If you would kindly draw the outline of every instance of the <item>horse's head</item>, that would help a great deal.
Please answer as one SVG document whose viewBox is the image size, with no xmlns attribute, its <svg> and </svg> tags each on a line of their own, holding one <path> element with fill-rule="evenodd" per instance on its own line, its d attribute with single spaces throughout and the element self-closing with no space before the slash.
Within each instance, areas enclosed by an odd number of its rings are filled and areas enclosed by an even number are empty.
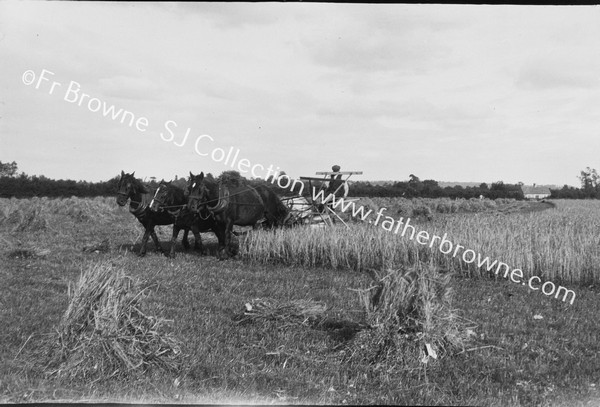
<svg viewBox="0 0 600 407">
<path fill-rule="evenodd" d="M 189 197 L 190 193 L 191 195 L 191 190 L 194 183 L 196 177 L 199 177 L 190 172 L 189 175 L 189 177 L 186 183 L 185 192 L 186 197 Z"/>
<path fill-rule="evenodd" d="M 192 212 L 196 213 L 201 210 L 206 208 L 206 204 L 209 199 L 209 190 L 206 184 L 204 174 L 202 171 L 199 175 L 193 175 L 190 171 L 190 176 L 188 182 L 187 188 L 188 202 L 188 207 Z"/>
<path fill-rule="evenodd" d="M 119 206 L 122 206 L 126 205 L 128 200 L 132 197 L 135 192 L 136 181 L 134 176 L 135 172 L 128 174 L 122 171 L 120 179 L 118 184 L 118 188 L 116 201 Z"/>
<path fill-rule="evenodd" d="M 163 207 L 165 206 L 168 196 L 169 191 L 170 183 L 163 180 L 160 183 L 154 194 L 153 198 L 150 203 L 149 207 L 151 211 L 157 212 Z"/>
</svg>

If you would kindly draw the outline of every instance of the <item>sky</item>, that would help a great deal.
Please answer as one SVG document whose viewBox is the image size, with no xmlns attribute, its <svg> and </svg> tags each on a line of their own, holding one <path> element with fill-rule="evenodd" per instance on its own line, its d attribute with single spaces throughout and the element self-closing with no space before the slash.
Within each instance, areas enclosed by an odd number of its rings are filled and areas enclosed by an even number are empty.
<svg viewBox="0 0 600 407">
<path fill-rule="evenodd" d="M 94 181 L 108 180 L 124 171 L 143 178 L 171 179 L 202 171 L 215 174 L 234 169 L 249 177 L 265 177 L 270 170 L 284 170 L 290 177 L 311 176 L 336 164 L 344 171 L 363 171 L 352 180 L 407 180 L 411 173 L 424 180 L 579 185 L 578 175 L 584 167 L 600 168 L 600 8 L 596 6 L 441 5 L 429 4 L 238 3 L 0 2 L 0 162 L 17 162 L 20 172 L 52 178 Z"/>
</svg>

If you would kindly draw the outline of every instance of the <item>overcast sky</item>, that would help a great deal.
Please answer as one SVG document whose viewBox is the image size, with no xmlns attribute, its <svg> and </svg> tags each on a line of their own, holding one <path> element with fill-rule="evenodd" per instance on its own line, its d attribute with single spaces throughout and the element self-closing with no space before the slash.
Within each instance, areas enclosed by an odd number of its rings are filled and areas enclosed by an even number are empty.
<svg viewBox="0 0 600 407">
<path fill-rule="evenodd" d="M 202 171 L 218 174 L 230 168 L 219 161 L 221 150 L 232 148 L 262 177 L 269 164 L 295 177 L 329 169 L 333 165 L 365 172 L 355 180 L 405 180 L 411 174 L 440 181 L 514 182 L 579 185 L 577 174 L 587 166 L 600 170 L 600 8 L 596 6 L 528 6 L 271 3 L 258 4 L 148 3 L 0 2 L 0 162 L 16 161 L 21 172 L 58 179 L 105 181 L 125 170 L 141 177 L 172 178 Z M 111 118 L 110 106 L 132 114 Z"/>
</svg>

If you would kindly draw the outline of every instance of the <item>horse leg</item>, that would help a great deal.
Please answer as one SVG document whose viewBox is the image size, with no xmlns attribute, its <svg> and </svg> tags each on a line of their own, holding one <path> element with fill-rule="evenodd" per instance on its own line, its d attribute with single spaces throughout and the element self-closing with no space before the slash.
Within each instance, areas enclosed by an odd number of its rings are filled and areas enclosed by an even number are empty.
<svg viewBox="0 0 600 407">
<path fill-rule="evenodd" d="M 238 248 L 233 246 L 235 242 L 232 241 L 233 233 L 233 221 L 232 219 L 228 221 L 228 223 L 227 228 L 225 234 L 226 232 L 226 242 L 225 249 L 229 257 L 230 256 L 235 256 L 238 252 Z M 239 237 L 238 240 L 239 242 Z"/>
<path fill-rule="evenodd" d="M 176 241 L 178 236 L 181 229 L 179 226 L 175 225 L 174 224 L 173 229 L 171 243 L 171 248 L 168 257 L 175 258 L 175 251 Z M 184 235 L 184 241 L 186 240 L 188 231 L 186 228 Z"/>
<path fill-rule="evenodd" d="M 195 239 L 194 244 L 194 249 L 200 252 L 202 256 L 207 254 L 207 252 L 202 243 L 202 241 L 198 226 L 193 225 L 191 228 L 193 234 Z"/>
<path fill-rule="evenodd" d="M 147 247 L 147 243 L 150 236 L 153 232 L 151 229 L 147 228 L 146 227 L 144 235 L 142 239 L 141 246 L 139 254 L 141 257 L 145 256 Z"/>
<path fill-rule="evenodd" d="M 184 233 L 182 241 L 183 246 L 185 250 L 189 250 L 190 246 L 188 238 L 189 232 L 189 228 L 185 227 L 187 228 L 184 228 Z"/>
<path fill-rule="evenodd" d="M 161 254 L 165 254 L 157 236 L 155 231 L 154 230 L 154 225 L 151 230 L 151 236 L 155 245 L 155 250 L 156 252 L 160 252 Z"/>
<path fill-rule="evenodd" d="M 230 230 L 227 234 L 229 238 L 226 248 L 229 254 L 229 255 L 234 256 L 238 254 L 239 250 L 239 236 L 233 233 L 233 222 L 232 220 Z M 233 237 L 236 236 L 235 238 Z"/>
<path fill-rule="evenodd" d="M 229 256 L 227 249 L 226 251 L 227 245 L 227 240 L 228 240 L 226 236 L 227 232 L 225 231 L 220 231 L 218 239 L 219 240 L 219 244 L 218 255 L 219 260 L 224 260 L 228 258 Z"/>
<path fill-rule="evenodd" d="M 219 241 L 219 255 L 218 253 L 219 260 L 224 260 L 229 257 L 228 246 L 230 241 L 229 232 L 230 234 L 229 228 L 230 223 L 229 221 L 224 225 L 219 225 L 218 230 L 217 237 Z"/>
</svg>

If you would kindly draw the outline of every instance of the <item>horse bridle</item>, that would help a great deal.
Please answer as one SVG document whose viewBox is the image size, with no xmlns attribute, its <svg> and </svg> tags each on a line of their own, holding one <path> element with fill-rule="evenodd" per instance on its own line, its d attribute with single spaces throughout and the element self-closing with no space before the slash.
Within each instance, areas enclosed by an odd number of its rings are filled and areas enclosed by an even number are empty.
<svg viewBox="0 0 600 407">
<path fill-rule="evenodd" d="M 188 197 L 188 203 L 192 200 L 196 200 L 198 206 L 208 205 L 208 203 L 214 201 L 214 199 L 210 200 L 204 201 L 201 200 L 204 193 L 204 191 L 208 191 L 208 189 L 206 186 L 200 185 L 199 188 L 203 186 L 205 188 L 195 193 L 192 191 L 194 190 L 196 185 L 196 181 L 194 181 L 190 189 L 190 194 Z"/>
<path fill-rule="evenodd" d="M 131 184 L 128 188 L 127 186 L 127 192 L 123 192 L 123 188 L 121 186 L 120 188 L 117 192 L 117 195 L 122 196 L 125 198 L 125 202 L 124 205 L 126 204 L 128 199 L 130 199 L 131 191 L 130 192 L 131 186 Z"/>
<path fill-rule="evenodd" d="M 129 211 L 136 216 L 140 215 L 146 208 L 148 204 L 144 205 L 143 201 L 136 201 L 131 198 L 132 193 L 135 193 L 135 187 L 131 181 L 127 187 L 128 192 L 123 192 L 122 187 L 117 191 L 117 195 L 125 197 L 127 202 L 128 199 L 130 203 Z M 132 210 L 131 204 L 138 204 L 137 208 Z M 127 203 L 125 201 L 124 205 Z"/>
<path fill-rule="evenodd" d="M 130 183 L 123 186 L 123 180 L 121 179 L 118 186 L 119 186 L 119 191 L 118 189 L 117 195 L 121 195 L 127 197 L 128 199 L 131 192 L 130 189 L 132 188 L 132 184 Z M 127 192 L 123 192 L 123 188 L 127 190 Z"/>
</svg>

